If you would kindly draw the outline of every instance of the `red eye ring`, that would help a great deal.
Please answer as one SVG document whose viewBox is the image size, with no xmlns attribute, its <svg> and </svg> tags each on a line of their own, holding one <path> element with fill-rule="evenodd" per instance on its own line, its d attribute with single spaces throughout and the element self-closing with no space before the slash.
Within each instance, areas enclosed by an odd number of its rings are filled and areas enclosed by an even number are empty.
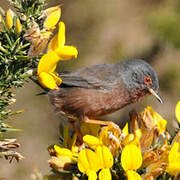
<svg viewBox="0 0 180 180">
<path fill-rule="evenodd" d="M 147 84 L 151 84 L 152 82 L 152 78 L 150 76 L 146 76 L 144 79 L 144 83 Z"/>
</svg>

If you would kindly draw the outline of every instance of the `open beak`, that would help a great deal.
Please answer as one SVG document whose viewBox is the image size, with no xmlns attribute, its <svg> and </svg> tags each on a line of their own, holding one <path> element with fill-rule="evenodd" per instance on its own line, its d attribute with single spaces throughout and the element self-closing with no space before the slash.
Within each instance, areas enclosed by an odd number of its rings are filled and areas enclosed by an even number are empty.
<svg viewBox="0 0 180 180">
<path fill-rule="evenodd" d="M 152 88 L 148 87 L 147 88 L 150 93 L 151 94 L 156 97 L 156 98 L 159 102 L 163 104 L 163 101 L 161 97 L 159 96 L 161 95 L 157 95 L 159 94 L 155 92 Z"/>
</svg>

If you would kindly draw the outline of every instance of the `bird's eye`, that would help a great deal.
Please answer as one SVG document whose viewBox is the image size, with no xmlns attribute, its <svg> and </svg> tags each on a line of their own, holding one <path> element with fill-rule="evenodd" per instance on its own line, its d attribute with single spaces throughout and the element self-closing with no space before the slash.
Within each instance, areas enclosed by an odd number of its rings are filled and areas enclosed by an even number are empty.
<svg viewBox="0 0 180 180">
<path fill-rule="evenodd" d="M 150 76 L 146 76 L 144 79 L 144 83 L 147 84 L 147 85 L 152 83 L 152 78 Z"/>
</svg>

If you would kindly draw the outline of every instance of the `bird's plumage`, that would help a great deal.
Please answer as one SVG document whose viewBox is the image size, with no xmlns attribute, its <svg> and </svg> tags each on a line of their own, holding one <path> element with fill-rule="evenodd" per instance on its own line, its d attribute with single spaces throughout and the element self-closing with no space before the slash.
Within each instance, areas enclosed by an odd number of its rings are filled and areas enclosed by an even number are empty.
<svg viewBox="0 0 180 180">
<path fill-rule="evenodd" d="M 63 82 L 60 86 L 59 90 L 53 90 L 48 93 L 50 101 L 55 107 L 58 112 L 70 118 L 75 119 L 81 119 L 85 116 L 92 118 L 96 118 L 115 111 L 122 108 L 127 105 L 136 102 L 141 98 L 148 93 L 147 86 L 148 86 L 156 92 L 158 92 L 159 85 L 157 76 L 155 72 L 151 66 L 142 60 L 125 60 L 119 62 L 115 64 L 103 64 L 91 66 L 70 72 L 65 73 L 60 75 L 63 81 Z M 152 78 L 152 83 L 147 85 L 144 81 L 144 78 L 148 76 Z"/>
</svg>

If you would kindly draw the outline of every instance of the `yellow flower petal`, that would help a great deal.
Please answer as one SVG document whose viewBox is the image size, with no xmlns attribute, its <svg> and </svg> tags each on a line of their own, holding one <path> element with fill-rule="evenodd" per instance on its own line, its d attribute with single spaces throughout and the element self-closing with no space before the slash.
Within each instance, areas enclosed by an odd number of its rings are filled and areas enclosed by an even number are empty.
<svg viewBox="0 0 180 180">
<path fill-rule="evenodd" d="M 119 154 L 119 149 L 121 148 L 121 144 L 120 144 L 122 136 L 120 135 L 122 135 L 121 131 L 120 131 L 116 128 L 115 128 L 111 125 L 110 125 L 106 127 L 101 130 L 99 137 L 101 141 L 102 141 L 104 145 L 108 147 L 113 155 L 117 154 L 118 152 Z"/>
<path fill-rule="evenodd" d="M 175 162 L 180 161 L 180 153 L 178 152 L 180 144 L 178 142 L 174 142 L 174 143 L 170 151 L 168 158 L 169 162 L 171 163 Z"/>
<path fill-rule="evenodd" d="M 166 130 L 167 121 L 161 117 L 158 113 L 154 112 L 156 113 L 154 115 L 157 121 L 157 125 L 160 133 L 163 132 L 167 131 Z"/>
<path fill-rule="evenodd" d="M 64 46 L 65 42 L 65 26 L 64 22 L 60 21 L 59 26 L 59 30 L 57 34 L 53 37 L 48 46 L 48 51 L 54 51 L 60 47 Z"/>
<path fill-rule="evenodd" d="M 20 21 L 18 17 L 16 20 L 16 28 L 15 26 L 17 34 L 20 34 L 22 30 L 22 26 Z"/>
<path fill-rule="evenodd" d="M 178 121 L 180 124 L 180 101 L 178 101 L 178 102 L 175 109 L 175 114 Z"/>
<path fill-rule="evenodd" d="M 136 147 L 138 146 L 132 145 L 126 145 L 124 149 L 122 150 L 121 159 L 122 166 L 125 171 L 130 170 L 135 170 L 141 167 L 142 161 L 142 157 L 140 148 Z"/>
<path fill-rule="evenodd" d="M 122 143 L 124 146 L 128 144 L 132 141 L 133 141 L 134 137 L 135 137 L 134 134 L 128 134 L 124 139 Z"/>
<path fill-rule="evenodd" d="M 10 9 L 9 8 L 6 14 L 6 24 L 8 29 L 9 29 L 13 26 L 13 22 L 14 12 Z"/>
<path fill-rule="evenodd" d="M 87 174 L 88 176 L 88 180 L 96 180 L 97 179 L 97 175 L 95 171 L 90 170 L 90 172 L 89 170 Z"/>
<path fill-rule="evenodd" d="M 59 60 L 59 58 L 55 52 L 51 51 L 49 52 L 41 57 L 41 58 L 38 65 L 37 73 L 40 74 L 42 72 L 48 72 L 46 73 L 52 72 L 54 71 Z"/>
<path fill-rule="evenodd" d="M 62 79 L 57 76 L 56 74 L 51 72 L 52 73 L 49 73 L 54 79 L 56 83 L 58 86 L 62 83 Z"/>
<path fill-rule="evenodd" d="M 166 170 L 168 173 L 175 176 L 180 170 L 180 155 L 179 148 L 180 144 L 178 142 L 174 142 L 174 143 L 169 153 L 168 158 L 168 166 Z"/>
<path fill-rule="evenodd" d="M 56 82 L 53 77 L 49 74 L 45 72 L 41 72 L 38 76 L 38 79 L 41 84 L 45 87 L 49 89 L 56 89 L 57 87 Z"/>
<path fill-rule="evenodd" d="M 113 157 L 111 153 L 107 147 L 106 146 L 102 146 L 102 150 L 104 162 L 104 168 L 111 168 L 113 165 Z"/>
<path fill-rule="evenodd" d="M 154 125 L 157 125 L 160 133 L 165 132 L 167 123 L 167 121 L 161 117 L 158 113 L 153 110 L 152 107 L 148 106 L 147 108 L 151 114 L 154 120 Z"/>
<path fill-rule="evenodd" d="M 58 55 L 61 60 L 67 60 L 73 58 L 77 58 L 78 53 L 77 49 L 73 46 L 64 46 L 60 47 L 54 51 L 58 54 Z"/>
<path fill-rule="evenodd" d="M 89 175 L 89 171 L 93 171 L 96 172 L 100 169 L 99 164 L 98 155 L 97 157 L 96 153 L 89 149 L 85 149 L 81 151 L 78 156 L 78 169 L 82 172 L 87 174 L 88 175 Z"/>
<path fill-rule="evenodd" d="M 140 142 L 139 137 L 136 136 L 135 135 L 133 140 L 129 142 L 129 144 L 134 145 L 140 148 L 141 148 L 141 146 Z"/>
<path fill-rule="evenodd" d="M 111 173 L 109 168 L 105 168 L 101 170 L 99 174 L 99 180 L 111 180 L 112 178 Z"/>
<path fill-rule="evenodd" d="M 100 169 L 99 165 L 99 161 L 98 157 L 95 152 L 89 149 L 85 149 L 87 158 L 89 163 L 90 169 L 96 172 Z"/>
<path fill-rule="evenodd" d="M 99 167 L 100 169 L 104 168 L 104 160 L 102 151 L 102 147 L 100 146 L 98 146 L 95 151 L 96 155 L 97 154 L 99 161 Z"/>
<path fill-rule="evenodd" d="M 83 141 L 90 147 L 94 149 L 95 148 L 99 145 L 101 145 L 101 143 L 99 139 L 97 137 L 89 135 L 85 135 L 83 138 Z"/>
<path fill-rule="evenodd" d="M 62 148 L 56 145 L 54 145 L 54 149 L 57 154 L 57 156 L 66 156 L 70 158 L 72 158 L 72 153 L 69 149 L 65 148 Z"/>
<path fill-rule="evenodd" d="M 47 16 L 48 16 L 53 12 L 58 11 L 60 8 L 59 4 L 58 6 L 51 7 L 44 10 L 43 14 Z"/>
<path fill-rule="evenodd" d="M 110 151 L 107 147 L 103 145 L 104 146 L 98 146 L 95 151 L 99 159 L 100 164 L 100 168 L 111 168 L 113 164 L 113 157 Z"/>
<path fill-rule="evenodd" d="M 122 132 L 124 136 L 127 136 L 129 133 L 128 127 L 128 123 L 127 122 L 122 131 Z"/>
<path fill-rule="evenodd" d="M 89 168 L 90 170 L 90 166 L 86 155 L 86 149 L 85 149 L 81 151 L 78 156 L 78 169 L 83 173 L 85 173 Z"/>
<path fill-rule="evenodd" d="M 79 153 L 78 158 L 78 167 L 79 171 L 83 172 L 81 173 L 86 173 L 86 171 L 87 171 L 89 167 L 89 163 L 86 156 L 86 152 L 83 150 Z"/>
<path fill-rule="evenodd" d="M 142 180 L 141 176 L 136 172 L 131 170 L 127 171 L 126 173 L 128 180 Z"/>
<path fill-rule="evenodd" d="M 176 163 L 169 164 L 169 165 L 166 170 L 170 175 L 175 176 L 176 176 L 179 171 L 180 173 L 180 162 L 176 162 Z"/>
<path fill-rule="evenodd" d="M 61 10 L 62 9 L 58 8 L 56 10 L 49 14 L 48 15 L 44 22 L 43 26 L 45 26 L 43 27 L 47 29 L 51 28 L 57 24 L 60 18 L 61 14 Z"/>
</svg>

